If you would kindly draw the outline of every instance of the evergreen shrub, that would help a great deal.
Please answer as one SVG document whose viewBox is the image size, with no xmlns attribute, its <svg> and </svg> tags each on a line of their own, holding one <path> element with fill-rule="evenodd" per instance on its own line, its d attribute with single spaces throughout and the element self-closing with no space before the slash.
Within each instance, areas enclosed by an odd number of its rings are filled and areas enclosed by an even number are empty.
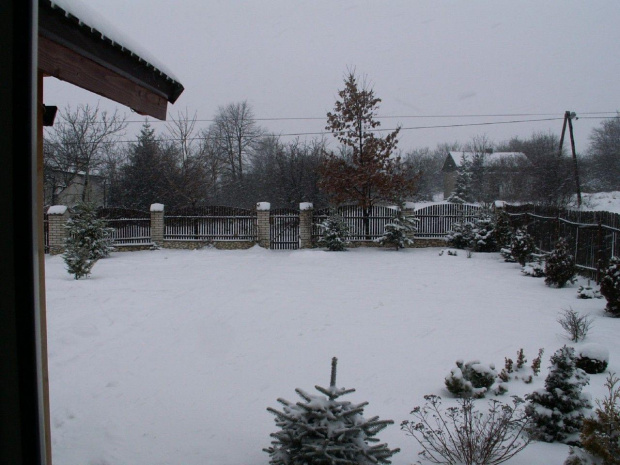
<svg viewBox="0 0 620 465">
<path fill-rule="evenodd" d="M 532 420 L 531 435 L 535 439 L 547 442 L 556 442 L 575 443 L 578 439 L 578 434 L 582 425 L 584 416 L 584 410 L 591 407 L 589 396 L 582 393 L 582 388 L 589 383 L 588 375 L 582 370 L 576 367 L 574 349 L 570 347 L 564 346 L 556 351 L 552 357 L 550 371 L 545 381 L 545 388 L 537 390 L 526 396 L 528 403 L 525 408 L 526 413 Z"/>
<path fill-rule="evenodd" d="M 553 251 L 547 256 L 545 264 L 545 283 L 549 286 L 554 286 L 560 288 L 564 287 L 568 282 L 573 283 L 577 271 L 573 254 L 569 249 L 568 242 L 563 238 L 559 238 Z"/>
<path fill-rule="evenodd" d="M 465 398 L 469 397 L 480 398 L 484 397 L 496 380 L 497 376 L 494 365 L 485 365 L 476 360 L 465 363 L 461 360 L 457 360 L 456 365 L 446 377 L 445 382 L 446 387 L 450 392 L 456 396 Z"/>
<path fill-rule="evenodd" d="M 322 231 L 322 235 L 318 242 L 318 246 L 327 248 L 330 251 L 344 251 L 349 244 L 347 237 L 349 234 L 349 229 L 342 219 L 342 218 L 336 215 L 332 215 L 322 222 L 319 227 Z"/>
</svg>

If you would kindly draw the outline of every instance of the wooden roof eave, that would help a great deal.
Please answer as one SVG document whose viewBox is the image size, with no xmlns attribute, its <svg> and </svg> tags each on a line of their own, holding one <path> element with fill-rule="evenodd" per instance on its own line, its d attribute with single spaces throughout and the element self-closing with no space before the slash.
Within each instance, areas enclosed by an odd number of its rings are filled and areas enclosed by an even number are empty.
<svg viewBox="0 0 620 465">
<path fill-rule="evenodd" d="M 39 19 L 38 68 L 46 75 L 58 78 L 127 106 L 140 114 L 148 115 L 162 120 L 166 120 L 167 102 L 174 103 L 183 91 L 183 86 L 130 51 L 121 47 L 105 37 L 99 32 L 79 22 L 77 18 L 68 16 L 62 9 L 52 6 L 48 0 L 40 1 Z"/>
</svg>

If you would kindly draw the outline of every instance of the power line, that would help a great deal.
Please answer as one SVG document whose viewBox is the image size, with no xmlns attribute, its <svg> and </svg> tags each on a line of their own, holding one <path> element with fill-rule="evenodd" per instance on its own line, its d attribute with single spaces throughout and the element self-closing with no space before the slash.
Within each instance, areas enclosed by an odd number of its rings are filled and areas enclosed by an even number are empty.
<svg viewBox="0 0 620 465">
<path fill-rule="evenodd" d="M 469 123 L 442 125 L 420 126 L 410 127 L 401 127 L 400 131 L 409 130 L 437 129 L 444 128 L 448 128 L 469 127 L 495 125 L 508 124 L 515 124 L 533 122 L 554 121 L 561 120 L 564 118 L 558 117 L 551 118 L 526 119 L 520 120 L 497 121 L 473 123 Z M 324 131 L 319 132 L 305 132 L 291 133 L 271 134 L 276 137 L 320 136 L 331 135 L 333 132 Z M 217 140 L 226 140 L 226 138 L 218 137 L 211 137 L 197 136 L 186 139 L 187 141 L 208 140 L 206 139 Z M 377 128 L 366 130 L 369 132 L 396 131 L 396 128 Z M 158 138 L 153 140 L 157 142 L 176 141 L 183 140 L 179 138 Z M 113 142 L 115 143 L 134 143 L 137 141 L 135 140 L 119 140 Z M 252 136 L 247 138 L 260 138 L 265 136 L 260 135 L 258 136 Z"/>
</svg>

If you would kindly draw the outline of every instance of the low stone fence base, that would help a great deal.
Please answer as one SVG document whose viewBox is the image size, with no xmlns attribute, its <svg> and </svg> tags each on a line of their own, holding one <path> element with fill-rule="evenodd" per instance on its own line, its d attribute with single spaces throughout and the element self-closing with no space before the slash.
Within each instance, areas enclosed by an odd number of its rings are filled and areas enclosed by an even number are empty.
<svg viewBox="0 0 620 465">
<path fill-rule="evenodd" d="M 250 241 L 223 241 L 219 242 L 201 241 L 178 241 L 164 240 L 162 244 L 157 244 L 162 248 L 167 249 L 196 250 L 211 247 L 221 250 L 241 250 L 250 248 L 257 244 L 256 242 Z"/>
</svg>

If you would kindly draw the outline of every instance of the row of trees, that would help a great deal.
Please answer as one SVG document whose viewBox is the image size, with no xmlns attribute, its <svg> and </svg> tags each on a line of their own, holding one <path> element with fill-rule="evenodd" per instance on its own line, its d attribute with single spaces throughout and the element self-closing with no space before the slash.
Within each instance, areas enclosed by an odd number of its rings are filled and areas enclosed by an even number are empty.
<svg viewBox="0 0 620 465">
<path fill-rule="evenodd" d="M 46 204 L 58 203 L 57 194 L 78 179 L 83 186 L 76 201 L 85 200 L 95 179 L 104 185 L 103 204 L 146 209 L 154 200 L 172 207 L 200 204 L 223 204 L 250 207 L 258 200 L 269 200 L 274 207 L 294 207 L 301 201 L 313 202 L 316 206 L 352 201 L 368 210 L 378 201 L 429 200 L 443 189 L 442 167 L 448 151 L 465 151 L 475 154 L 461 169 L 458 195 L 468 201 L 489 201 L 497 198 L 498 177 L 503 178 L 504 189 L 501 195 L 504 200 L 521 200 L 563 205 L 574 192 L 572 164 L 567 154 L 558 152 L 559 140 L 555 134 L 535 134 L 527 139 L 516 138 L 494 145 L 486 136 L 477 136 L 466 144 L 442 144 L 433 150 L 426 148 L 403 153 L 397 149 L 399 129 L 379 137 L 377 115 L 380 100 L 353 72 L 348 72 L 333 111 L 327 114 L 327 127 L 339 144 L 334 152 L 325 139 L 284 141 L 260 127 L 249 104 L 242 102 L 221 107 L 209 127 L 198 130 L 196 114 L 181 113 L 174 117 L 159 135 L 146 121 L 135 141 L 122 141 L 128 124 L 122 115 L 86 106 L 61 111 L 55 126 L 46 134 L 44 144 Z M 579 158 L 582 182 L 586 189 L 620 190 L 620 118 L 605 121 L 593 131 L 588 156 Z M 493 169 L 483 162 L 490 149 L 526 154 Z M 511 183 L 506 183 L 506 173 L 511 173 Z"/>
</svg>

